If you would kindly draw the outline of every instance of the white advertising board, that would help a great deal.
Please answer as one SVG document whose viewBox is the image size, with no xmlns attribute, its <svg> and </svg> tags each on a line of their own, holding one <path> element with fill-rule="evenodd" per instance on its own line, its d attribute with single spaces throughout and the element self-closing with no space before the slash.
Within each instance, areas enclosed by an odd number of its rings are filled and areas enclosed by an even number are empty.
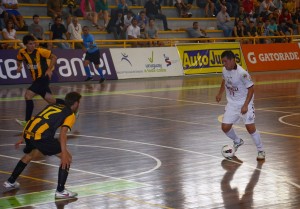
<svg viewBox="0 0 300 209">
<path fill-rule="evenodd" d="M 176 47 L 161 47 L 157 48 L 124 48 L 110 49 L 111 54 L 118 78 L 118 79 L 137 78 L 162 77 L 171 76 L 178 76 L 183 75 L 183 70 L 178 52 Z"/>
</svg>

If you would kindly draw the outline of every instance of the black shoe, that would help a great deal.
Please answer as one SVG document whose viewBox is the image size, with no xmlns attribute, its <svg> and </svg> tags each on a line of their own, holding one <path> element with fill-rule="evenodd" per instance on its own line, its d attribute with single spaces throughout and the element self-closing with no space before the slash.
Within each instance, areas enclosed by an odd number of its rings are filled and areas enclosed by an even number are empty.
<svg viewBox="0 0 300 209">
<path fill-rule="evenodd" d="M 166 29 L 164 30 L 166 31 L 172 31 L 172 30 L 168 28 Z"/>
<path fill-rule="evenodd" d="M 99 83 L 103 83 L 106 79 L 105 78 L 101 78 L 99 82 Z"/>
<path fill-rule="evenodd" d="M 88 77 L 84 80 L 87 81 L 93 80 L 93 77 Z"/>
</svg>

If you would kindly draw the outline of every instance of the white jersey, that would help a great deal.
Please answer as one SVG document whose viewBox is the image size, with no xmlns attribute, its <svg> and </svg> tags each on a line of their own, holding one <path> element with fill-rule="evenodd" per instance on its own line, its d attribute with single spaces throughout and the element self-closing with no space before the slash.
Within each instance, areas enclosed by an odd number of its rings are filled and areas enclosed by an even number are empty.
<svg viewBox="0 0 300 209">
<path fill-rule="evenodd" d="M 229 104 L 231 105 L 238 106 L 242 106 L 244 103 L 247 97 L 248 92 L 248 88 L 254 85 L 248 72 L 244 70 L 241 66 L 237 64 L 237 69 L 230 70 L 226 70 L 224 66 L 222 71 L 223 75 L 223 78 L 225 82 L 226 97 Z M 254 95 L 253 96 L 249 104 L 249 105 L 253 103 Z"/>
</svg>

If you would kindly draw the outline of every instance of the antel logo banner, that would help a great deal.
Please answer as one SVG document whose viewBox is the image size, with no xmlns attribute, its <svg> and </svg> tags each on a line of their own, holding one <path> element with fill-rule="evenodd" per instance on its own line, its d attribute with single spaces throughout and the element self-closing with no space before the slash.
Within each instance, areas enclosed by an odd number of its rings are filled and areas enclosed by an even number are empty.
<svg viewBox="0 0 300 209">
<path fill-rule="evenodd" d="M 59 82 L 82 81 L 86 78 L 86 74 L 84 70 L 83 62 L 84 54 L 82 50 L 68 50 L 56 49 L 51 52 L 58 57 L 55 70 L 54 70 L 51 82 Z M 17 65 L 16 60 L 17 50 L 0 50 L 0 84 L 10 84 L 31 83 L 32 79 L 31 80 L 30 72 L 23 67 L 21 73 L 16 73 Z M 107 49 L 103 49 L 99 51 L 101 52 L 100 65 L 107 79 L 117 79 L 116 73 L 111 57 L 110 51 Z M 92 75 L 96 76 L 99 74 L 92 63 L 90 66 Z"/>
<path fill-rule="evenodd" d="M 249 71 L 252 72 L 257 71 L 291 70 L 295 69 L 299 69 L 300 63 L 300 51 L 299 47 L 297 43 L 285 43 L 283 44 L 269 44 L 241 45 L 242 49 L 247 65 Z"/>
</svg>

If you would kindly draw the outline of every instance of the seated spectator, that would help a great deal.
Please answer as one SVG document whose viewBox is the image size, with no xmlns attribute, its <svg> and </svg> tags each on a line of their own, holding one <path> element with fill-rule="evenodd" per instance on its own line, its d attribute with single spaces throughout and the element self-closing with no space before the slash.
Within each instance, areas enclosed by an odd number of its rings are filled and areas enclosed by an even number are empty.
<svg viewBox="0 0 300 209">
<path fill-rule="evenodd" d="M 14 28 L 14 24 L 12 19 L 8 19 L 8 20 L 6 24 L 6 29 L 5 27 L 2 31 L 2 36 L 3 40 L 17 40 L 19 41 L 18 45 L 23 48 L 25 48 L 25 46 L 21 41 L 21 40 L 16 39 L 16 30 Z M 14 43 L 7 43 L 7 49 L 14 49 L 15 47 L 14 48 Z"/>
<path fill-rule="evenodd" d="M 288 36 L 293 35 L 293 29 L 288 26 L 285 21 L 283 21 L 279 24 L 281 25 L 278 25 L 278 31 L 281 37 L 282 36 Z M 286 37 L 286 38 L 283 39 L 282 42 L 285 43 L 291 42 L 291 38 Z"/>
<path fill-rule="evenodd" d="M 108 33 L 113 32 L 114 38 L 116 40 L 121 39 L 125 39 L 124 21 L 124 17 L 122 11 L 118 11 L 116 18 L 114 15 L 110 20 L 108 26 Z"/>
<path fill-rule="evenodd" d="M 291 13 L 286 9 L 284 9 L 279 17 L 279 24 L 284 21 L 288 26 L 289 27 L 293 28 L 293 22 Z"/>
<path fill-rule="evenodd" d="M 263 26 L 263 32 L 262 36 L 266 37 L 269 36 L 270 36 L 270 30 L 269 26 L 270 24 L 270 20 L 268 19 L 266 19 Z M 268 43 L 266 44 L 272 43 L 272 40 L 269 38 L 265 38 L 267 39 L 262 39 L 263 41 L 263 43 Z"/>
<path fill-rule="evenodd" d="M 293 17 L 293 22 L 296 27 L 297 31 L 297 34 L 300 35 L 300 8 L 297 9 L 299 10 L 297 10 L 295 15 Z"/>
<path fill-rule="evenodd" d="M 279 24 L 279 19 L 281 11 L 278 10 L 280 9 L 275 8 L 273 11 L 272 15 L 273 16 L 271 17 L 276 19 L 276 23 Z"/>
<path fill-rule="evenodd" d="M 81 0 L 80 4 L 80 8 L 84 18 L 91 21 L 92 23 L 92 27 L 96 27 L 96 28 L 100 29 L 97 23 L 98 21 L 98 16 L 95 10 L 95 5 L 94 0 Z"/>
<path fill-rule="evenodd" d="M 148 19 L 145 12 L 143 11 L 142 10 L 139 14 L 139 16 L 137 16 L 138 24 L 139 28 L 140 26 L 140 31 L 143 33 L 145 31 L 145 27 L 146 27 L 148 23 Z"/>
<path fill-rule="evenodd" d="M 240 4 L 240 0 L 226 0 L 228 4 L 229 3 L 231 6 L 231 13 L 228 14 L 233 17 L 237 16 L 239 10 Z"/>
<path fill-rule="evenodd" d="M 276 8 L 272 1 L 273 0 L 263 0 L 261 4 L 260 3 L 259 14 L 264 16 L 265 17 L 267 16 Z"/>
<path fill-rule="evenodd" d="M 273 3 L 276 9 L 277 8 L 279 12 L 279 14 L 280 14 L 283 8 L 283 4 L 282 0 L 273 0 Z"/>
<path fill-rule="evenodd" d="M 287 0 L 285 4 L 284 5 L 284 9 L 289 11 L 291 14 L 295 14 L 296 12 L 296 7 L 297 9 L 296 5 L 296 1 L 294 0 Z"/>
<path fill-rule="evenodd" d="M 54 19 L 58 16 L 62 18 L 67 20 L 67 25 L 71 22 L 71 18 L 68 13 L 63 10 L 63 1 L 59 0 L 47 0 L 47 16 L 51 17 L 53 20 L 54 21 L 56 20 Z"/>
<path fill-rule="evenodd" d="M 257 37 L 258 35 L 257 31 L 257 27 L 255 26 L 255 22 L 251 20 L 249 23 L 249 25 L 250 26 L 246 27 L 246 32 L 249 38 L 250 37 Z M 253 43 L 253 39 L 249 39 L 249 42 L 252 43 Z"/>
<path fill-rule="evenodd" d="M 158 41 L 154 41 L 153 39 L 158 39 L 158 30 L 156 26 L 155 25 L 155 21 L 154 19 L 150 19 L 149 21 L 149 25 L 146 27 L 145 32 L 145 37 L 146 39 L 150 39 L 153 40 L 149 42 L 149 45 L 150 47 L 155 46 L 160 46 L 163 44 Z"/>
<path fill-rule="evenodd" d="M 68 40 L 77 40 L 82 42 L 75 42 L 74 47 L 75 45 L 75 49 L 83 49 L 82 34 L 82 29 L 81 25 L 78 21 L 78 17 L 74 16 L 72 19 L 72 22 L 69 24 L 68 29 L 66 35 L 66 36 Z"/>
<path fill-rule="evenodd" d="M 126 15 L 129 10 L 128 3 L 127 5 L 126 0 L 120 0 L 120 3 L 117 4 L 117 8 L 119 12 L 120 11 L 124 14 L 122 15 Z"/>
<path fill-rule="evenodd" d="M 245 25 L 248 25 L 247 18 L 249 17 L 249 13 L 248 15 L 244 10 L 244 7 L 240 6 L 238 14 L 235 16 L 235 23 L 233 24 L 237 25 L 240 19 L 241 20 L 243 21 Z"/>
<path fill-rule="evenodd" d="M 191 11 L 189 11 L 191 7 L 182 0 L 175 0 L 175 4 L 174 6 L 176 7 L 179 17 L 186 18 L 192 17 L 192 13 L 189 12 Z"/>
<path fill-rule="evenodd" d="M 131 10 L 129 10 L 127 14 L 128 15 L 124 15 L 124 32 L 126 32 L 128 27 L 132 24 L 133 16 L 133 14 Z"/>
<path fill-rule="evenodd" d="M 165 31 L 167 31 L 172 30 L 168 28 L 168 24 L 167 21 L 166 16 L 162 14 L 161 9 L 161 7 L 158 1 L 154 0 L 148 0 L 145 5 L 144 7 L 146 14 L 148 18 L 152 18 L 159 19 L 163 21 L 163 26 Z"/>
<path fill-rule="evenodd" d="M 216 1 L 215 3 L 215 7 L 217 11 L 217 14 L 221 11 L 223 6 L 226 6 L 227 10 L 227 12 L 231 17 L 232 15 L 232 7 L 231 3 L 230 3 L 225 0 L 214 0 Z"/>
<path fill-rule="evenodd" d="M 264 23 L 262 21 L 258 21 L 260 22 L 257 22 L 257 28 L 256 26 L 257 30 L 258 37 L 262 37 L 264 33 Z M 264 39 L 260 38 L 259 41 L 259 43 L 264 43 Z"/>
<path fill-rule="evenodd" d="M 245 13 L 249 15 L 250 14 L 256 13 L 255 12 L 254 4 L 253 0 L 243 0 L 242 5 L 243 8 Z"/>
<path fill-rule="evenodd" d="M 197 22 L 193 22 L 193 26 L 189 28 L 184 29 L 187 33 L 190 38 L 208 38 L 207 35 L 206 31 L 203 29 L 199 27 L 199 23 Z"/>
<path fill-rule="evenodd" d="M 64 40 L 66 39 L 62 36 L 65 35 L 67 31 L 65 27 L 62 23 L 62 18 L 60 16 L 56 16 L 58 17 L 55 17 L 55 22 L 51 27 L 50 35 L 49 36 L 50 40 Z M 65 42 L 55 42 L 54 45 L 55 45 L 62 49 L 70 49 L 70 47 L 69 43 Z"/>
<path fill-rule="evenodd" d="M 67 8 L 65 8 L 65 13 L 69 14 L 67 15 L 70 16 L 83 17 L 83 15 L 80 9 L 77 4 L 77 1 L 73 0 L 66 0 L 67 6 Z"/>
<path fill-rule="evenodd" d="M 233 33 L 232 36 L 235 37 L 245 37 L 247 36 L 246 29 L 245 29 L 243 20 L 239 20 L 237 24 L 235 25 L 233 29 Z M 241 42 L 239 43 L 243 43 L 245 44 L 249 42 L 249 40 L 247 39 L 237 39 L 237 41 Z"/>
<path fill-rule="evenodd" d="M 272 36 L 278 36 L 279 34 L 276 22 L 276 17 L 275 19 L 274 17 L 270 19 L 270 23 L 268 27 L 269 27 L 269 35 Z M 281 41 L 280 39 L 272 38 L 272 42 L 274 43 L 277 42 L 275 43 L 280 43 Z"/>
<path fill-rule="evenodd" d="M 215 17 L 215 5 L 213 1 L 214 0 L 197 0 L 196 3 L 198 7 L 204 9 L 205 13 L 205 17 Z"/>
<path fill-rule="evenodd" d="M 95 9 L 95 10 L 97 14 L 97 20 L 101 17 L 103 16 L 104 23 L 103 27 L 99 27 L 101 31 L 102 30 L 105 30 L 107 26 L 108 22 L 108 0 L 96 0 Z"/>
<path fill-rule="evenodd" d="M 28 28 L 24 28 L 25 24 L 25 22 L 22 15 L 19 13 L 18 8 L 18 1 L 16 0 L 2 0 L 3 10 L 5 10 L 4 17 L 4 22 L 6 22 L 9 20 L 7 19 L 12 19 L 16 30 L 26 30 L 26 32 Z"/>
<path fill-rule="evenodd" d="M 44 28 L 39 24 L 40 20 L 40 19 L 39 15 L 33 15 L 33 23 L 28 27 L 28 31 L 30 35 L 31 35 L 37 40 L 45 40 L 44 33 Z M 48 45 L 47 43 L 36 43 L 36 46 L 40 46 L 47 49 Z"/>
<path fill-rule="evenodd" d="M 136 18 L 134 18 L 132 19 L 132 23 L 127 29 L 127 34 L 128 40 L 137 40 L 137 41 L 133 42 L 129 42 L 132 44 L 132 47 L 137 47 L 139 45 L 143 46 L 144 45 L 143 42 L 138 42 L 138 40 L 138 38 L 139 40 L 141 35 L 139 26 L 137 25 L 138 23 Z"/>
<path fill-rule="evenodd" d="M 222 7 L 221 11 L 217 14 L 217 25 L 218 29 L 223 30 L 225 38 L 226 37 L 232 37 L 233 25 L 233 23 L 231 22 L 229 14 L 225 11 L 227 10 L 226 6 L 222 6 Z"/>
</svg>

